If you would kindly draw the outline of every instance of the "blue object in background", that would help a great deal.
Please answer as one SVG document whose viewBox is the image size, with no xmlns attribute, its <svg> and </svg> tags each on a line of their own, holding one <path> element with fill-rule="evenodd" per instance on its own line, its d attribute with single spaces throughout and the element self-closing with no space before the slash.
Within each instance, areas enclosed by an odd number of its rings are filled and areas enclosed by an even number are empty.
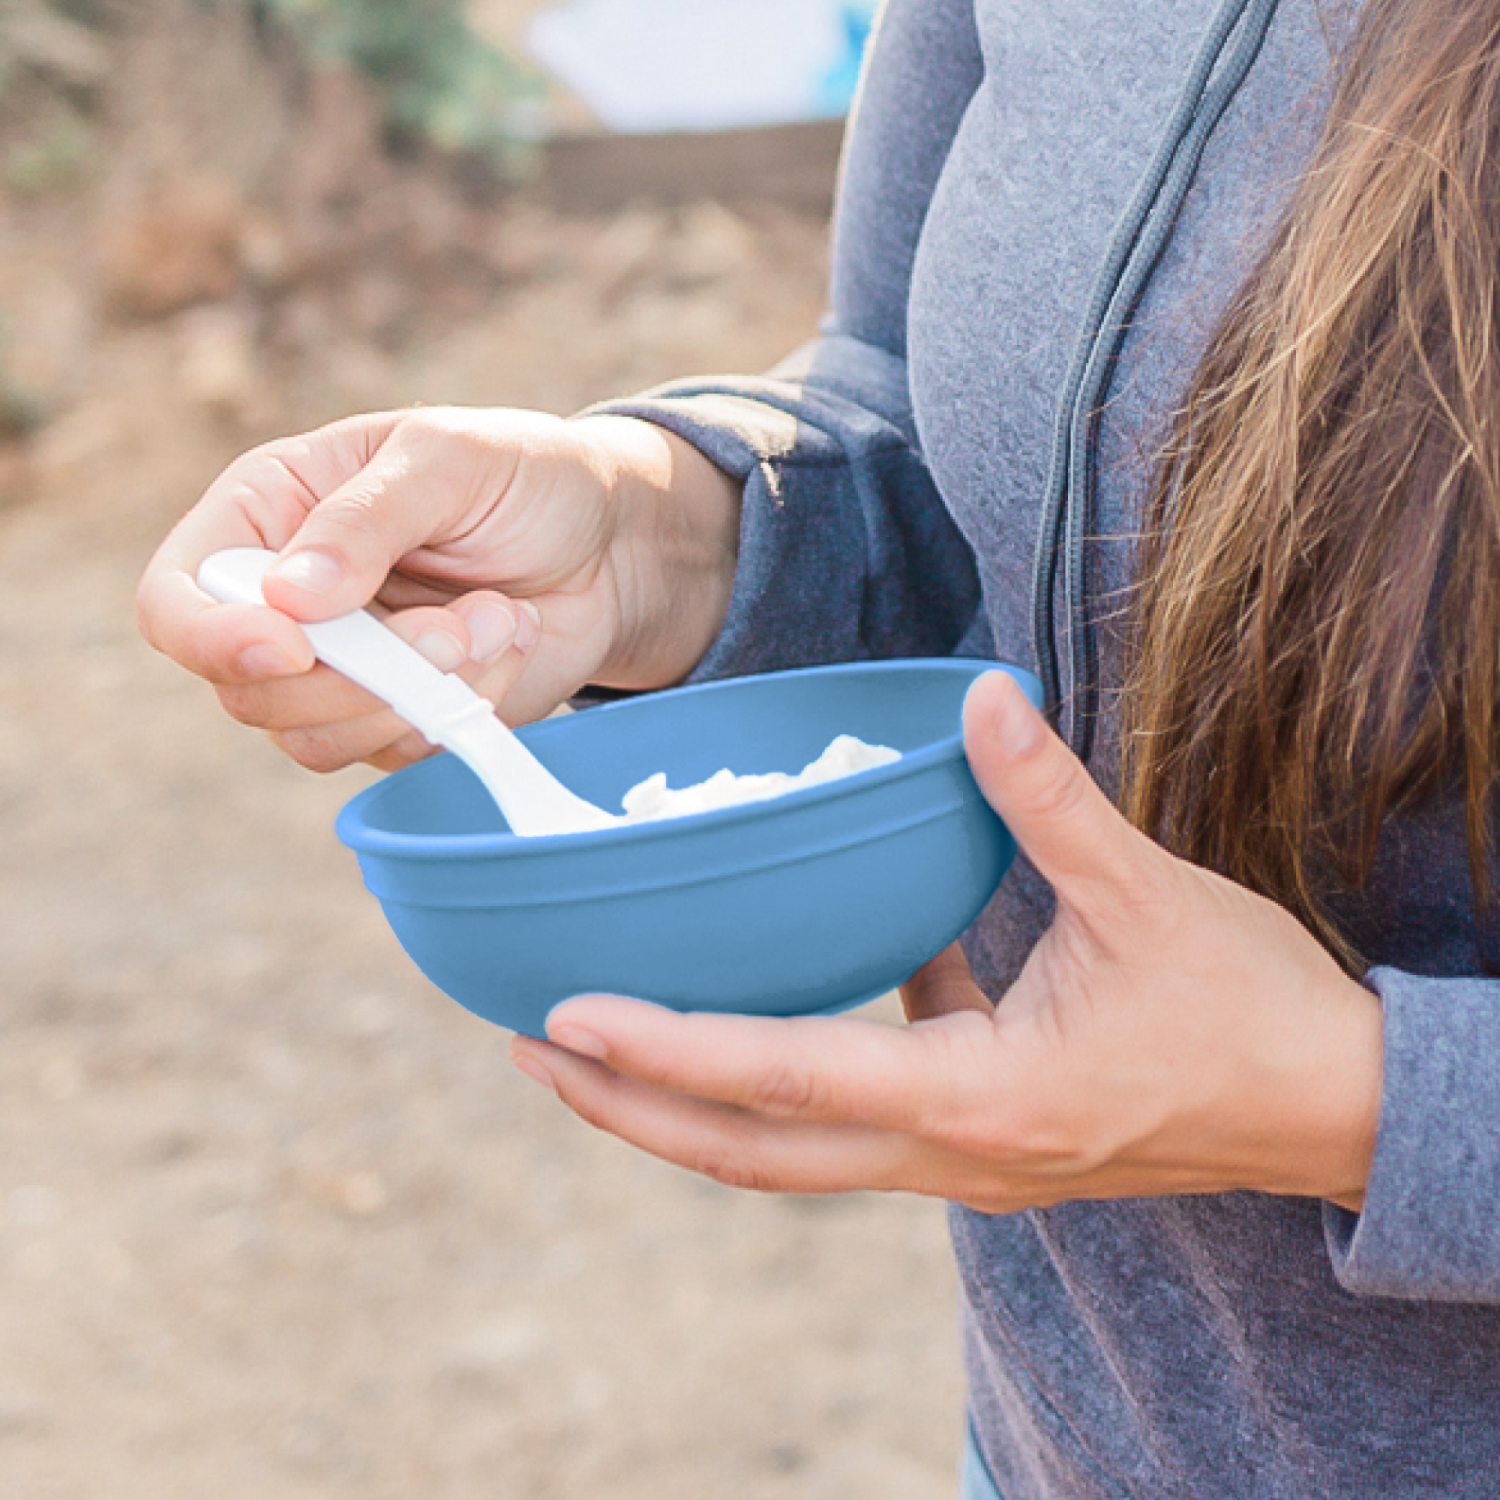
<svg viewBox="0 0 1500 1500">
<path fill-rule="evenodd" d="M 853 99 L 865 47 L 877 8 L 875 0 L 559 0 L 533 16 L 526 30 L 529 49 L 546 70 L 578 96 L 608 130 L 633 133 L 731 130 L 842 116 Z"/>
<path fill-rule="evenodd" d="M 886 994 L 961 935 L 989 901 L 1015 854 L 1014 841 L 979 791 L 963 753 L 960 712 L 968 687 L 995 663 L 948 659 L 843 665 L 731 680 L 649 695 L 530 726 L 520 735 L 556 776 L 601 807 L 618 808 L 625 791 L 659 770 L 676 786 L 698 783 L 726 766 L 736 772 L 799 771 L 841 733 L 903 752 L 901 762 L 770 800 L 680 819 L 554 838 L 521 839 L 509 834 L 494 803 L 462 764 L 446 754 L 401 771 L 351 800 L 337 822 L 404 949 L 439 988 L 486 1020 L 539 1037 L 551 1007 L 578 993 L 611 991 L 676 1008 L 786 1016 L 836 1012 Z M 1040 686 L 1028 672 L 1003 666 L 1037 702 Z"/>
<path fill-rule="evenodd" d="M 855 99 L 877 7 L 873 0 L 847 0 L 843 7 L 842 19 L 847 47 L 844 55 L 824 78 L 817 106 L 818 112 L 825 117 L 842 117 L 848 113 Z"/>
</svg>

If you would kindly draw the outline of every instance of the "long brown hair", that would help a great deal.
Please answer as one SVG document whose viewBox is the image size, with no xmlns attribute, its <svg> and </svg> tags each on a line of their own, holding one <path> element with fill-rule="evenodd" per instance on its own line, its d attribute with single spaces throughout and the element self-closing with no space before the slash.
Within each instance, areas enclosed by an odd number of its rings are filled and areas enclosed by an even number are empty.
<svg viewBox="0 0 1500 1500">
<path fill-rule="evenodd" d="M 1337 78 L 1328 126 L 1275 239 L 1228 312 L 1179 412 L 1147 513 L 1131 610 L 1130 661 L 1122 701 L 1123 808 L 1131 819 L 1174 850 L 1271 897 L 1296 913 L 1352 971 L 1362 959 L 1328 913 L 1332 882 L 1358 887 L 1370 876 L 1384 819 L 1461 781 L 1476 911 L 1489 901 L 1490 800 L 1500 769 L 1500 4 L 1491 0 L 1369 0 Z"/>
</svg>

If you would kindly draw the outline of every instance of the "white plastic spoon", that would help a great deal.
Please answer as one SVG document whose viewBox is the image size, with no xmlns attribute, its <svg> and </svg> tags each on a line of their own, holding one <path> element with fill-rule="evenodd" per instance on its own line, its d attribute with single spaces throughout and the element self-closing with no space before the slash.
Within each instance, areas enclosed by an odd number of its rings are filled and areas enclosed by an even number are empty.
<svg viewBox="0 0 1500 1500">
<path fill-rule="evenodd" d="M 521 836 L 546 836 L 604 829 L 621 821 L 567 789 L 536 759 L 497 716 L 492 705 L 459 678 L 439 670 L 366 611 L 361 610 L 320 623 L 300 623 L 318 658 L 386 702 L 435 746 L 450 750 L 470 768 L 495 800 L 512 831 Z M 261 582 L 278 554 L 261 548 L 237 548 L 217 553 L 202 562 L 196 581 L 216 601 L 265 606 Z"/>
</svg>

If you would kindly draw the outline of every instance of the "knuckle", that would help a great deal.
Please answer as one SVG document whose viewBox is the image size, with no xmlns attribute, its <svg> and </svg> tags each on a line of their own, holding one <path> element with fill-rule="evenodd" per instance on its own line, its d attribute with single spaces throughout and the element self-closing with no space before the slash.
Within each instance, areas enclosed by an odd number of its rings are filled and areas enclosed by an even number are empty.
<svg viewBox="0 0 1500 1500">
<path fill-rule="evenodd" d="M 357 488 L 352 488 L 334 498 L 320 502 L 308 525 L 316 528 L 317 545 L 325 550 L 357 553 L 368 545 L 368 535 L 372 521 L 378 513 L 379 491 L 363 483 Z"/>
<path fill-rule="evenodd" d="M 441 409 L 421 409 L 405 414 L 395 428 L 385 450 L 385 459 L 408 466 L 419 462 L 425 471 L 451 460 L 475 446 L 475 434 L 456 421 L 454 412 Z"/>
<path fill-rule="evenodd" d="M 1092 784 L 1079 766 L 1069 760 L 1059 757 L 1043 769 L 1026 796 L 1031 812 L 1040 819 L 1060 822 L 1074 818 L 1083 810 L 1092 790 Z"/>
<path fill-rule="evenodd" d="M 453 434 L 455 426 L 454 415 L 450 409 L 442 407 L 419 407 L 406 410 L 401 414 L 392 431 L 392 441 L 421 441 L 434 437 L 447 437 Z"/>
<path fill-rule="evenodd" d="M 559 1094 L 570 1109 L 587 1125 L 594 1129 L 614 1134 L 616 1130 L 611 1104 L 615 1097 L 615 1091 L 608 1079 L 604 1083 L 586 1091 L 560 1085 Z"/>
<path fill-rule="evenodd" d="M 256 688 L 242 685 L 220 685 L 215 690 L 222 708 L 236 722 L 250 727 L 263 728 L 269 727 L 263 696 Z"/>
<path fill-rule="evenodd" d="M 224 467 L 218 481 L 224 484 L 246 484 L 252 487 L 269 471 L 273 471 L 287 460 L 292 451 L 292 442 L 285 438 L 277 438 L 257 445 L 242 452 Z"/>
<path fill-rule="evenodd" d="M 993 1146 L 993 1112 L 989 1105 L 987 1081 L 992 1067 L 995 1036 L 992 1022 L 975 1011 L 962 1016 L 949 1017 L 943 1027 L 924 1032 L 916 1029 L 908 1035 L 928 1050 L 921 1067 L 926 1076 L 956 1081 L 953 1086 L 924 1095 L 922 1105 L 913 1122 L 916 1135 L 962 1154 L 987 1154 Z"/>
<path fill-rule="evenodd" d="M 314 773 L 326 774 L 343 769 L 351 763 L 352 758 L 334 733 L 324 728 L 300 728 L 276 732 L 272 736 L 273 740 L 295 763 Z"/>
<path fill-rule="evenodd" d="M 271 492 L 284 491 L 289 481 L 300 489 L 296 477 L 312 443 L 320 434 L 316 433 L 274 438 L 243 451 L 224 468 L 209 493 L 222 488 L 260 498 Z"/>
<path fill-rule="evenodd" d="M 792 1058 L 783 1058 L 755 1085 L 750 1102 L 750 1108 L 780 1117 L 817 1114 L 826 1102 L 826 1091 L 813 1071 Z"/>
<path fill-rule="evenodd" d="M 775 1191 L 778 1185 L 768 1167 L 745 1148 L 715 1147 L 701 1151 L 693 1164 L 693 1170 L 723 1186 L 742 1191 L 765 1193 Z"/>
<path fill-rule="evenodd" d="M 365 757 L 366 763 L 383 772 L 394 772 L 433 756 L 439 752 L 418 731 L 412 730 L 387 746 Z"/>
<path fill-rule="evenodd" d="M 227 476 L 241 477 L 259 472 L 269 464 L 280 464 L 296 453 L 306 442 L 305 438 L 278 436 L 255 445 L 241 452 L 226 468 L 224 472 Z"/>
</svg>

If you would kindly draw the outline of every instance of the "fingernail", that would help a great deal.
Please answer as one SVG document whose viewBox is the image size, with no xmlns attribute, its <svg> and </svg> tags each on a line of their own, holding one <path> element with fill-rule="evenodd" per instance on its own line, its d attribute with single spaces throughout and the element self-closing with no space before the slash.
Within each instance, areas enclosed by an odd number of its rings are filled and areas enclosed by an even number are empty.
<svg viewBox="0 0 1500 1500">
<path fill-rule="evenodd" d="M 555 1092 L 555 1083 L 552 1075 L 540 1058 L 534 1051 L 517 1046 L 512 1049 L 511 1060 L 516 1068 L 534 1081 Z"/>
<path fill-rule="evenodd" d="M 1020 756 L 1030 753 L 1041 744 L 1043 733 L 1043 724 L 1039 714 L 1033 709 L 1019 686 L 1006 676 L 1000 702 L 994 718 L 996 736 L 1002 748 L 1012 756 Z"/>
<path fill-rule="evenodd" d="M 294 553 L 277 561 L 270 571 L 277 578 L 309 593 L 322 596 L 332 593 L 342 581 L 345 572 L 342 565 L 330 555 L 313 549 Z"/>
<path fill-rule="evenodd" d="M 414 643 L 415 648 L 430 662 L 444 672 L 452 672 L 465 661 L 465 653 L 459 641 L 449 633 L 435 629 L 428 629 L 419 634 Z"/>
<path fill-rule="evenodd" d="M 607 1060 L 609 1052 L 606 1042 L 594 1032 L 574 1025 L 563 1024 L 548 1030 L 549 1038 L 556 1044 L 573 1053 L 602 1062 Z"/>
<path fill-rule="evenodd" d="M 518 632 L 518 621 L 512 613 L 497 603 L 484 603 L 476 606 L 466 617 L 471 642 L 470 657 L 477 662 L 484 662 L 496 657 L 516 639 Z"/>
<path fill-rule="evenodd" d="M 300 670 L 296 663 L 279 648 L 268 644 L 257 644 L 247 648 L 239 657 L 240 668 L 248 676 L 254 678 L 281 677 L 295 674 Z"/>
<path fill-rule="evenodd" d="M 515 639 L 516 648 L 523 653 L 531 650 L 540 637 L 542 628 L 542 617 L 538 608 L 529 601 L 520 601 L 518 605 L 518 616 Z"/>
</svg>

